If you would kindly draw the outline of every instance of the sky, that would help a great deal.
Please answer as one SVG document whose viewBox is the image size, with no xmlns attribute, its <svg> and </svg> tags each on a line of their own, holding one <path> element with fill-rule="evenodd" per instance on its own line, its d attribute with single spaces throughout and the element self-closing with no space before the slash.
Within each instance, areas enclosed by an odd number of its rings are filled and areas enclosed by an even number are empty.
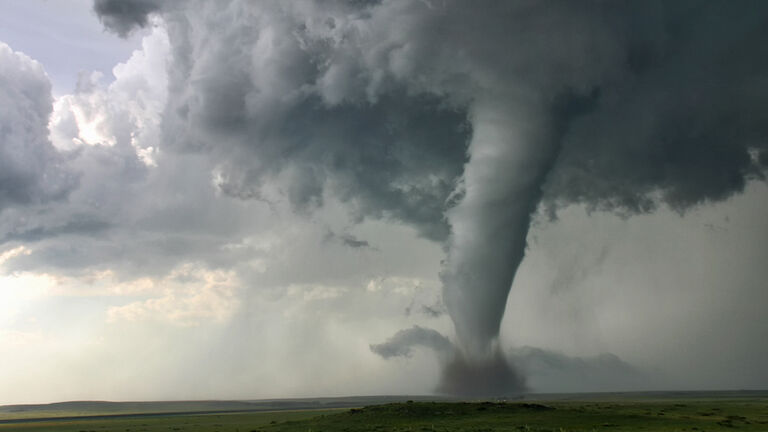
<svg viewBox="0 0 768 432">
<path fill-rule="evenodd" d="M 465 396 L 494 396 L 524 392 L 768 389 L 768 217 L 768 114 L 767 7 L 761 2 L 610 2 L 310 1 L 0 0 L 0 404 L 87 400 L 178 400 L 443 393 Z"/>
</svg>

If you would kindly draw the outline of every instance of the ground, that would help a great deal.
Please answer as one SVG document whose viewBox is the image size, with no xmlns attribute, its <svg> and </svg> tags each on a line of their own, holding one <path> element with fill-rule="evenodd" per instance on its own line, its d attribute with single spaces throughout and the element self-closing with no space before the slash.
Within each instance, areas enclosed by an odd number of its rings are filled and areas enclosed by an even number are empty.
<svg viewBox="0 0 768 432">
<path fill-rule="evenodd" d="M 136 414 L 123 414 L 117 417 L 106 415 L 89 419 L 85 418 L 32 421 L 25 419 L 3 417 L 0 410 L 0 420 L 11 423 L 0 423 L 0 432 L 14 431 L 139 432 L 213 431 L 226 432 L 450 432 L 473 432 L 530 431 L 546 432 L 607 431 L 613 432 L 634 431 L 683 431 L 690 432 L 717 431 L 768 431 L 768 398 L 762 397 L 696 398 L 692 399 L 647 397 L 636 399 L 629 398 L 573 400 L 542 400 L 497 402 L 408 402 L 390 403 L 359 408 L 347 408 L 199 414 L 154 414 L 147 416 Z"/>
</svg>

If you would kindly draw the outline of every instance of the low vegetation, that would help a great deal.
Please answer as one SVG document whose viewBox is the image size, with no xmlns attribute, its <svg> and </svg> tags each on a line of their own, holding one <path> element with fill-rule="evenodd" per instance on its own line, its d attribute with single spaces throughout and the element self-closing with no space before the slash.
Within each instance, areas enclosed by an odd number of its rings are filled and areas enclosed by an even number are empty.
<svg viewBox="0 0 768 432">
<path fill-rule="evenodd" d="M 291 432 L 296 431 L 329 432 L 333 431 L 346 432 L 462 432 L 529 431 L 552 432 L 577 431 L 734 431 L 768 431 L 768 402 L 758 400 L 754 401 L 662 402 L 624 402 L 620 403 L 602 402 L 510 403 L 412 403 L 383 405 L 351 410 L 345 413 L 300 421 L 287 422 L 261 429 L 265 432 Z"/>
<path fill-rule="evenodd" d="M 768 431 L 768 400 L 761 399 L 693 400 L 590 401 L 518 402 L 501 403 L 495 402 L 458 403 L 454 402 L 414 402 L 396 403 L 341 410 L 316 410 L 248 413 L 161 416 L 126 418 L 107 418 L 0 424 L 0 432 L 14 430 L 31 432 L 57 430 L 65 431 L 94 432 L 118 431 L 123 432 L 185 431 L 224 432 L 510 432 L 532 431 L 547 432 L 605 431 L 610 432 L 635 431 L 683 432 L 730 431 Z"/>
</svg>

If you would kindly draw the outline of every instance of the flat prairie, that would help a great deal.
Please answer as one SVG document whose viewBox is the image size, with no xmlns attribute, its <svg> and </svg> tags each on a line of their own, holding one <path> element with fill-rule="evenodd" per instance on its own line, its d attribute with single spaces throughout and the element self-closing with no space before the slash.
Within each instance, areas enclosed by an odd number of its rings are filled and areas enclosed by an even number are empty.
<svg viewBox="0 0 768 432">
<path fill-rule="evenodd" d="M 574 395 L 541 395 L 506 401 L 457 401 L 417 399 L 394 402 L 387 398 L 355 398 L 314 401 L 302 400 L 282 405 L 295 407 L 309 404 L 309 409 L 258 410 L 238 411 L 232 408 L 247 408 L 249 403 L 266 408 L 265 402 L 188 402 L 160 403 L 135 406 L 109 406 L 114 413 L 106 413 L 102 404 L 89 415 L 83 415 L 83 406 L 65 416 L 62 410 L 53 418 L 42 408 L 35 417 L 28 408 L 24 417 L 3 418 L 4 407 L 0 407 L 0 431 L 155 432 L 183 431 L 224 432 L 498 432 L 504 431 L 569 432 L 609 431 L 614 432 L 645 431 L 674 432 L 737 431 L 768 431 L 768 395 L 762 392 L 705 393 L 669 393 Z M 364 407 L 330 407 L 335 404 L 350 405 L 356 401 L 372 404 Z M 184 410 L 173 412 L 157 412 L 173 407 Z M 206 403 L 211 412 L 200 412 Z M 146 412 L 134 412 L 138 408 L 143 408 Z"/>
</svg>

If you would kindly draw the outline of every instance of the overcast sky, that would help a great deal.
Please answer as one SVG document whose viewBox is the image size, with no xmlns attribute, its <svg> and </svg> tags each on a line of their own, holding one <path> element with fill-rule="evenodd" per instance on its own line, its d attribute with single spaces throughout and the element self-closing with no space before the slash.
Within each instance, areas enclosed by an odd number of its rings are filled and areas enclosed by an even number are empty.
<svg viewBox="0 0 768 432">
<path fill-rule="evenodd" d="M 0 1 L 0 404 L 83 400 L 230 399 L 377 394 L 428 394 L 453 388 L 450 373 L 462 358 L 468 370 L 483 370 L 498 354 L 514 376 L 503 390 L 566 391 L 708 389 L 764 389 L 768 387 L 768 190 L 764 177 L 768 160 L 768 9 L 763 2 L 482 2 L 424 1 L 291 2 L 106 0 Z"/>
</svg>

